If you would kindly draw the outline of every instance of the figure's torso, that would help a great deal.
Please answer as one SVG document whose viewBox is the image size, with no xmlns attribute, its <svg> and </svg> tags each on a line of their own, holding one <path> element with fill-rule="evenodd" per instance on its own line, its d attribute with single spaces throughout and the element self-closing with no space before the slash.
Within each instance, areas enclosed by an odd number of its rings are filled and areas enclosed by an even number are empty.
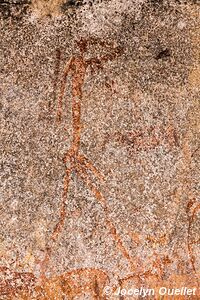
<svg viewBox="0 0 200 300">
<path fill-rule="evenodd" d="M 81 93 L 84 82 L 85 77 L 86 69 L 87 68 L 86 63 L 82 55 L 77 57 L 75 57 L 72 63 L 71 71 L 72 79 L 72 92 L 73 96 L 81 96 L 82 93 Z"/>
</svg>

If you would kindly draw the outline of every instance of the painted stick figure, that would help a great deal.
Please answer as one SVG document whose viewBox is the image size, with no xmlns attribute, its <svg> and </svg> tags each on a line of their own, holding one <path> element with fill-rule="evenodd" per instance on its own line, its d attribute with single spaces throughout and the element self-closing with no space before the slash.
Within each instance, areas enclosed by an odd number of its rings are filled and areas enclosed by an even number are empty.
<svg viewBox="0 0 200 300">
<path fill-rule="evenodd" d="M 57 121 L 59 124 L 62 120 L 62 113 L 63 101 L 67 76 L 71 74 L 72 114 L 72 120 L 73 134 L 71 147 L 65 154 L 63 160 L 66 166 L 64 180 L 64 185 L 61 204 L 59 221 L 54 228 L 51 238 L 51 240 L 55 242 L 64 227 L 65 219 L 67 214 L 66 207 L 66 200 L 72 172 L 75 172 L 92 192 L 97 200 L 101 203 L 105 216 L 106 223 L 119 249 L 123 255 L 129 262 L 132 269 L 135 268 L 131 258 L 122 241 L 113 223 L 109 217 L 109 210 L 105 199 L 101 192 L 97 189 L 90 176 L 91 173 L 97 180 L 103 181 L 103 176 L 89 160 L 86 156 L 80 153 L 81 123 L 82 90 L 85 78 L 86 70 L 90 67 L 93 72 L 95 68 L 101 68 L 103 64 L 117 57 L 122 54 L 122 49 L 119 47 L 112 48 L 112 53 L 107 54 L 99 58 L 93 58 L 87 59 L 83 56 L 87 52 L 88 41 L 82 38 L 77 44 L 80 51 L 79 56 L 74 56 L 70 59 L 65 68 L 62 76 L 60 93 L 58 98 L 57 117 Z M 51 247 L 48 246 L 45 258 L 41 264 L 41 277 L 45 278 L 45 272 L 51 253 Z M 90 39 L 90 42 L 97 43 L 108 48 L 108 44 L 103 41 L 92 39 Z"/>
<path fill-rule="evenodd" d="M 100 58 L 95 58 L 85 59 L 84 55 L 87 51 L 88 41 L 82 38 L 77 44 L 80 51 L 80 54 L 71 58 L 65 67 L 61 83 L 61 87 L 60 94 L 58 98 L 57 119 L 58 122 L 61 122 L 62 118 L 62 111 L 63 101 L 65 90 L 65 84 L 67 76 L 71 74 L 72 88 L 71 92 L 72 96 L 72 117 L 73 135 L 72 144 L 69 150 L 65 154 L 64 159 L 64 163 L 69 165 L 66 170 L 64 181 L 63 199 L 66 197 L 72 171 L 75 171 L 92 191 L 95 195 L 99 202 L 106 208 L 106 202 L 104 198 L 101 194 L 96 188 L 91 181 L 89 176 L 87 172 L 90 171 L 94 175 L 96 179 L 103 181 L 103 176 L 88 159 L 87 157 L 80 153 L 81 121 L 81 114 L 82 92 L 86 71 L 90 66 L 92 70 L 96 67 L 98 68 L 102 67 L 102 64 L 117 57 L 122 53 L 122 49 L 118 47 L 114 48 L 112 53 L 105 55 Z M 63 200 L 63 203 L 60 214 L 60 220 L 56 226 L 53 232 L 52 239 L 55 240 L 60 231 L 64 224 L 64 220 L 66 215 L 65 206 L 65 200 Z M 104 46 L 106 43 L 98 40 L 100 44 Z M 93 39 L 92 41 L 95 42 L 97 41 Z"/>
</svg>

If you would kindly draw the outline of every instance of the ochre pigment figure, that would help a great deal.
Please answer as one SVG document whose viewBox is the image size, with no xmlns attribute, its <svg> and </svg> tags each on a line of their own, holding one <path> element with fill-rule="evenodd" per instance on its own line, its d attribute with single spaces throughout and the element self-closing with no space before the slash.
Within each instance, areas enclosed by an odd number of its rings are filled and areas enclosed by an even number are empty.
<svg viewBox="0 0 200 300">
<path fill-rule="evenodd" d="M 66 203 L 69 185 L 71 180 L 71 175 L 74 170 L 75 172 L 92 192 L 97 200 L 101 203 L 104 212 L 107 225 L 119 249 L 123 255 L 129 262 L 131 269 L 135 268 L 135 264 L 133 264 L 132 259 L 124 246 L 122 241 L 113 223 L 109 217 L 109 211 L 106 200 L 103 195 L 98 189 L 93 182 L 90 173 L 97 180 L 103 181 L 104 177 L 89 160 L 85 155 L 80 153 L 81 127 L 81 107 L 83 100 L 83 92 L 82 92 L 86 71 L 90 67 L 93 73 L 95 68 L 101 68 L 107 61 L 112 60 L 122 54 L 122 49 L 105 43 L 96 39 L 90 39 L 89 43 L 96 43 L 111 49 L 109 49 L 111 53 L 105 55 L 100 58 L 95 58 L 85 59 L 84 56 L 87 50 L 88 44 L 88 40 L 82 39 L 76 43 L 80 51 L 80 54 L 71 58 L 65 66 L 62 77 L 60 91 L 58 98 L 58 102 L 56 118 L 57 123 L 61 124 L 63 117 L 63 101 L 65 94 L 65 89 L 67 77 L 71 75 L 71 87 L 72 109 L 72 124 L 73 130 L 72 143 L 69 150 L 65 154 L 63 159 L 66 168 L 65 172 L 62 197 L 61 203 L 59 220 L 53 230 L 51 241 L 55 242 L 63 229 L 67 212 L 66 209 Z M 49 245 L 46 250 L 46 254 L 45 258 L 41 263 L 41 278 L 45 279 L 45 273 L 51 252 L 51 248 Z"/>
</svg>

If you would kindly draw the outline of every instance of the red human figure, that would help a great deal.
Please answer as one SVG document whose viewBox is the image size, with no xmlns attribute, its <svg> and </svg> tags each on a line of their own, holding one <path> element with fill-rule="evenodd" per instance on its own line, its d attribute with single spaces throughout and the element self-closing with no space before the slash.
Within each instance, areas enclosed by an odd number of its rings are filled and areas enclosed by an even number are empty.
<svg viewBox="0 0 200 300">
<path fill-rule="evenodd" d="M 59 220 L 54 229 L 51 238 L 51 240 L 55 242 L 64 227 L 65 219 L 67 214 L 66 207 L 66 203 L 68 190 L 71 179 L 71 175 L 74 170 L 92 192 L 97 200 L 101 203 L 103 209 L 106 217 L 106 222 L 111 233 L 118 247 L 125 258 L 130 262 L 132 269 L 135 267 L 129 254 L 124 246 L 122 241 L 113 223 L 109 217 L 109 211 L 106 200 L 100 191 L 97 189 L 90 176 L 92 174 L 96 180 L 103 181 L 104 177 L 89 160 L 85 155 L 80 153 L 81 125 L 81 107 L 83 96 L 82 90 L 85 78 L 86 71 L 90 67 L 93 72 L 95 68 L 101 68 L 107 61 L 112 60 L 123 53 L 121 47 L 112 47 L 103 41 L 95 39 L 90 39 L 90 42 L 97 43 L 108 48 L 108 46 L 112 49 L 111 53 L 105 55 L 100 58 L 94 58 L 86 59 L 85 55 L 88 45 L 88 40 L 82 39 L 76 43 L 80 51 L 80 54 L 71 58 L 65 66 L 61 82 L 60 94 L 58 98 L 57 117 L 57 122 L 61 123 L 62 119 L 63 97 L 64 99 L 66 80 L 69 75 L 71 76 L 71 86 L 72 108 L 72 122 L 73 132 L 72 143 L 69 150 L 65 154 L 63 160 L 66 166 L 64 180 L 64 185 L 61 204 Z M 48 246 L 45 258 L 41 264 L 41 277 L 45 278 L 45 270 L 51 254 L 51 247 Z"/>
<path fill-rule="evenodd" d="M 72 112 L 72 117 L 73 135 L 72 144 L 70 148 L 67 152 L 64 157 L 64 162 L 65 164 L 69 163 L 70 167 L 66 168 L 66 173 L 64 183 L 64 187 L 63 198 L 65 198 L 68 190 L 68 187 L 72 170 L 75 170 L 77 174 L 81 177 L 94 193 L 98 200 L 105 206 L 106 203 L 104 198 L 100 196 L 100 194 L 90 181 L 87 171 L 90 171 L 95 177 L 101 181 L 103 180 L 103 176 L 87 158 L 82 154 L 80 154 L 81 121 L 81 119 L 82 90 L 85 78 L 86 71 L 89 66 L 93 70 L 95 66 L 98 68 L 102 67 L 102 64 L 109 60 L 111 60 L 121 54 L 122 50 L 118 47 L 114 48 L 111 54 L 104 55 L 100 58 L 95 58 L 85 59 L 85 54 L 87 50 L 88 45 L 88 41 L 82 38 L 77 43 L 78 47 L 80 51 L 80 54 L 71 58 L 67 64 L 64 70 L 63 75 L 61 82 L 61 87 L 60 94 L 58 98 L 57 121 L 61 123 L 62 115 L 62 108 L 65 89 L 65 84 L 67 76 L 71 74 L 71 78 Z M 57 225 L 53 233 L 53 239 L 60 230 L 58 229 L 62 227 L 63 221 L 61 221 Z M 106 43 L 100 40 L 90 39 L 90 41 L 98 43 L 103 46 L 108 46 Z M 64 203 L 61 212 L 61 219 L 64 220 L 65 216 L 64 209 Z"/>
</svg>

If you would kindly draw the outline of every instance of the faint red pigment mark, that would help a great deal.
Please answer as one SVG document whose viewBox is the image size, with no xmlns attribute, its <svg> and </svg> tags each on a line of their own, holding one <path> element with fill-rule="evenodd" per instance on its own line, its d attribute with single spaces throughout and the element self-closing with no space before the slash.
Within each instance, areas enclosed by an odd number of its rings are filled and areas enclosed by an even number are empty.
<svg viewBox="0 0 200 300">
<path fill-rule="evenodd" d="M 64 69 L 61 81 L 56 117 L 57 124 L 61 124 L 63 116 L 63 101 L 65 94 L 65 90 L 66 80 L 69 75 L 71 76 L 72 115 L 72 129 L 73 127 L 72 143 L 70 149 L 65 154 L 63 160 L 65 167 L 65 172 L 62 197 L 59 220 L 53 230 L 50 240 L 55 242 L 62 231 L 64 226 L 67 214 L 66 203 L 68 193 L 69 185 L 72 179 L 71 176 L 74 170 L 94 195 L 95 197 L 102 206 L 106 219 L 106 223 L 114 240 L 124 257 L 129 261 L 131 268 L 135 267 L 131 257 L 123 244 L 120 235 L 118 234 L 114 224 L 109 217 L 109 210 L 106 199 L 93 182 L 91 176 L 96 180 L 104 181 L 104 177 L 87 157 L 80 153 L 81 127 L 81 108 L 83 92 L 82 91 L 86 74 L 86 70 L 90 67 L 92 73 L 97 69 L 102 68 L 103 64 L 118 57 L 118 56 L 122 54 L 122 49 L 119 47 L 113 47 L 113 45 L 97 39 L 93 39 L 87 40 L 82 38 L 77 43 L 80 54 L 76 56 L 71 57 Z M 99 58 L 94 57 L 89 59 L 84 58 L 87 51 L 89 43 L 92 44 L 96 43 L 104 47 L 110 51 L 110 53 L 104 55 Z M 41 272 L 41 279 L 45 281 L 45 272 L 53 249 L 49 246 L 46 249 L 46 254 L 44 260 L 40 262 Z"/>
<path fill-rule="evenodd" d="M 39 104 L 40 108 L 40 111 L 38 117 L 38 121 L 44 121 L 44 120 L 48 121 L 52 121 L 52 115 L 54 106 L 56 101 L 58 85 L 58 81 L 60 70 L 61 53 L 60 49 L 57 48 L 55 52 L 55 56 L 56 56 L 55 62 L 54 73 L 52 77 L 53 89 L 52 98 L 54 99 L 50 99 L 47 103 L 41 103 Z"/>
<path fill-rule="evenodd" d="M 116 94 L 117 91 L 116 90 L 115 84 L 116 86 L 116 84 L 114 80 L 110 80 L 109 77 L 106 77 L 105 80 L 105 87 L 111 91 L 113 93 L 111 94 Z"/>
<path fill-rule="evenodd" d="M 192 132 L 190 128 L 186 133 L 183 142 L 182 150 L 183 154 L 184 162 L 184 168 L 182 171 L 183 175 L 184 175 L 182 180 L 183 182 L 183 186 L 188 197 L 188 199 L 186 207 L 186 213 L 188 221 L 187 236 L 187 248 L 189 259 L 198 287 L 200 287 L 199 276 L 197 272 L 196 265 L 196 259 L 194 254 L 193 245 L 197 243 L 195 242 L 191 242 L 191 238 L 190 237 L 191 233 L 192 225 L 198 212 L 200 209 L 200 204 L 196 199 L 192 192 L 191 181 L 191 168 L 192 158 L 194 154 L 194 151 L 192 154 L 191 149 L 190 142 L 192 139 Z"/>
<path fill-rule="evenodd" d="M 193 245 L 198 243 L 198 241 L 192 242 L 190 241 L 190 237 L 192 225 L 194 221 L 195 217 L 200 209 L 200 203 L 197 203 L 196 199 L 192 199 L 188 202 L 186 210 L 188 221 L 187 238 L 187 242 L 188 252 L 190 259 L 192 267 L 193 270 L 196 275 L 197 273 L 196 266 L 196 261 L 195 257 L 193 253 Z"/>
<path fill-rule="evenodd" d="M 55 54 L 56 58 L 55 63 L 54 75 L 53 82 L 53 103 L 57 102 L 56 101 L 58 84 L 59 75 L 60 71 L 61 53 L 61 51 L 58 47 L 55 52 L 56 52 Z M 51 102 L 49 102 L 50 109 L 52 107 Z"/>
<path fill-rule="evenodd" d="M 179 145 L 177 134 L 174 127 L 171 125 L 165 126 L 165 127 L 160 125 L 157 125 L 153 126 L 148 126 L 150 127 L 145 126 L 141 129 L 135 130 L 124 134 L 120 133 L 116 133 L 115 136 L 116 140 L 122 144 L 126 145 L 127 148 L 130 155 L 137 153 L 141 151 L 149 151 L 156 148 L 156 147 L 161 146 L 169 148 L 176 147 Z"/>
<path fill-rule="evenodd" d="M 156 286 L 162 286 L 162 281 L 159 277 L 158 274 L 154 274 L 152 270 L 146 270 L 148 271 L 138 273 L 136 272 L 135 272 L 124 277 L 119 279 L 118 280 L 117 284 L 112 286 L 112 294 L 115 294 L 119 292 L 119 288 L 124 289 L 127 291 L 132 289 L 135 288 L 139 289 L 140 288 L 145 286 L 145 288 L 152 288 L 154 287 L 153 284 Z M 127 299 L 127 297 L 122 297 L 124 296 L 120 295 L 121 298 L 118 299 Z M 147 298 L 150 299 L 152 298 Z"/>
<path fill-rule="evenodd" d="M 62 297 L 66 296 L 70 299 L 74 299 L 76 297 L 80 297 L 84 295 L 92 296 L 92 299 L 100 299 L 105 300 L 107 299 L 104 293 L 104 289 L 105 285 L 109 283 L 109 278 L 106 272 L 102 270 L 97 269 L 93 268 L 79 268 L 81 269 L 72 270 L 66 273 L 51 278 L 46 280 L 43 285 L 36 287 L 37 299 L 44 300 L 65 299 Z"/>
</svg>

